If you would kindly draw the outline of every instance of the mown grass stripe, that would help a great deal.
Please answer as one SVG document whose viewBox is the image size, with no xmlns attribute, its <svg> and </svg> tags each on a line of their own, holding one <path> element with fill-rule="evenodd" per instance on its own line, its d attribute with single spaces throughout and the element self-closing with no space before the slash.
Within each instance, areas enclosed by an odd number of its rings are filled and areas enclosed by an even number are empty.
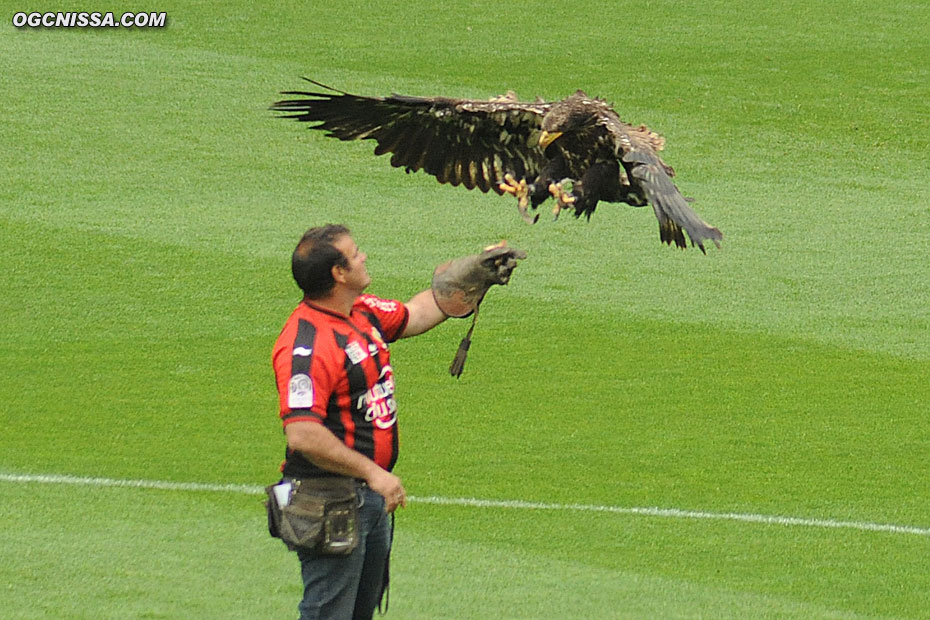
<svg viewBox="0 0 930 620">
<path fill-rule="evenodd" d="M 849 529 L 863 531 L 930 536 L 930 528 L 903 525 L 827 519 L 818 519 L 745 513 L 722 513 L 653 507 L 623 507 L 573 503 L 569 504 L 534 502 L 518 500 L 490 500 L 471 498 L 453 498 L 437 496 L 410 496 L 409 500 L 415 503 L 483 508 L 591 512 L 664 518 L 732 521 L 770 525 L 809 527 L 833 529 Z M 45 474 L 0 474 L 0 481 L 15 483 L 66 484 L 85 486 L 120 487 L 177 491 L 220 492 L 260 495 L 265 491 L 261 485 L 227 484 L 121 479 Z"/>
</svg>

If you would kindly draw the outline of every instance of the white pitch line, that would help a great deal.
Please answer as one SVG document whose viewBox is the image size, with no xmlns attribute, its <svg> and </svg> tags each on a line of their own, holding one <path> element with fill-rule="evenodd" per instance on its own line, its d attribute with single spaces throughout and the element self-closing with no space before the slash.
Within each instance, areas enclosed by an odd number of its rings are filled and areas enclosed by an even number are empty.
<svg viewBox="0 0 930 620">
<path fill-rule="evenodd" d="M 586 512 L 599 512 L 626 515 L 637 515 L 667 518 L 715 520 L 724 520 L 787 526 L 852 529 L 863 531 L 869 531 L 930 536 L 930 528 L 900 525 L 826 519 L 815 519 L 745 513 L 719 513 L 668 508 L 650 507 L 628 507 L 576 504 L 540 503 L 515 500 L 486 500 L 463 498 L 447 498 L 431 496 L 414 498 L 419 502 L 430 504 L 467 506 L 487 508 L 505 508 L 539 510 L 562 510 Z"/>
<path fill-rule="evenodd" d="M 415 503 L 484 508 L 592 512 L 665 518 L 733 521 L 771 525 L 842 529 L 926 536 L 930 537 L 930 528 L 912 526 L 826 519 L 819 519 L 739 513 L 721 513 L 652 507 L 621 507 L 572 503 L 568 504 L 533 502 L 514 500 L 486 500 L 470 498 L 451 498 L 436 496 L 409 496 L 409 500 Z M 51 484 L 66 484 L 83 486 L 120 487 L 177 491 L 218 492 L 258 495 L 264 494 L 264 487 L 257 485 L 203 483 L 121 479 L 35 474 L 10 474 L 0 473 L 0 482 Z"/>
<path fill-rule="evenodd" d="M 28 474 L 0 474 L 0 481 L 19 483 L 64 484 L 83 486 L 119 487 L 181 491 L 228 492 L 244 494 L 260 494 L 264 492 L 263 487 L 255 485 L 219 484 L 147 480 L 116 479 L 93 477 L 83 477 L 63 475 Z"/>
</svg>

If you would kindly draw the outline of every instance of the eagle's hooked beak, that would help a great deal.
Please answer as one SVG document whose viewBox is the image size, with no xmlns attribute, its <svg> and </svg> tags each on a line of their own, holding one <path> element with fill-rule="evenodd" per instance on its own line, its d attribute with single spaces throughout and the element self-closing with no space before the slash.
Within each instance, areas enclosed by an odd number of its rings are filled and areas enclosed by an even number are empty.
<svg viewBox="0 0 930 620">
<path fill-rule="evenodd" d="M 559 131 L 552 132 L 542 131 L 539 137 L 539 145 L 542 149 L 546 149 L 550 144 L 563 135 L 563 132 Z"/>
</svg>

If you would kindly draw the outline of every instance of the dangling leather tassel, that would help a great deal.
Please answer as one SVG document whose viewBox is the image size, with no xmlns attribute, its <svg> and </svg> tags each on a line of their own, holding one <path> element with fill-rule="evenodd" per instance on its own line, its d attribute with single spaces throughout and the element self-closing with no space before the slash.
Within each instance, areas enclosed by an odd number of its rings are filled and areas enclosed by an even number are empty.
<svg viewBox="0 0 930 620">
<path fill-rule="evenodd" d="M 394 535 L 395 513 L 391 513 L 390 544 L 388 551 L 388 555 L 385 561 L 385 565 L 383 577 L 381 594 L 379 598 L 378 607 L 378 611 L 380 616 L 386 615 L 389 609 L 390 593 L 390 553 L 393 546 Z"/>
<path fill-rule="evenodd" d="M 480 304 L 476 306 L 471 325 L 461 343 L 449 369 L 451 376 L 458 378 L 462 373 L 471 341 L 471 337 L 477 321 Z"/>
</svg>

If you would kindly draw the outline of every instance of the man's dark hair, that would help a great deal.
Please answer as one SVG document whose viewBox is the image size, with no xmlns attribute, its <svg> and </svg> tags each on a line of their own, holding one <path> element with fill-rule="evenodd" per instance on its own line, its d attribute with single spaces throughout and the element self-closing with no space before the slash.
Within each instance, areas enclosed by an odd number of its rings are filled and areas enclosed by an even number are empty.
<svg viewBox="0 0 930 620">
<path fill-rule="evenodd" d="M 335 284 L 332 274 L 332 266 L 348 267 L 348 259 L 332 243 L 340 237 L 351 233 L 349 229 L 341 225 L 328 224 L 324 226 L 311 228 L 305 232 L 292 254 L 292 275 L 308 299 L 318 299 L 326 296 L 333 288 Z"/>
</svg>

